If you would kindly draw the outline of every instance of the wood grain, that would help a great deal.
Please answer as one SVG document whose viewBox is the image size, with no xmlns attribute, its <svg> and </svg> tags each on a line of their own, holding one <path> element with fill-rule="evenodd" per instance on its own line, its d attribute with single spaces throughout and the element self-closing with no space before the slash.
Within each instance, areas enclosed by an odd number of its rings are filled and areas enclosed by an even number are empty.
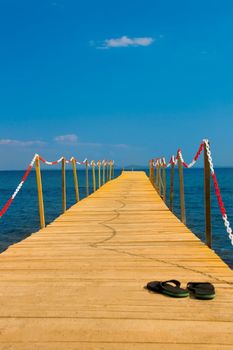
<svg viewBox="0 0 233 350">
<path fill-rule="evenodd" d="M 0 255 L 0 349 L 14 349 L 18 350 L 37 349 L 130 349 L 233 349 L 233 274 L 229 267 L 170 212 L 151 184 L 144 172 L 124 172 L 121 176 L 107 183 L 93 194 L 73 206 L 51 224 L 11 247 Z M 210 281 L 216 286 L 216 299 L 208 301 L 202 301 L 191 298 L 176 299 L 148 292 L 144 287 L 149 280 L 168 280 L 174 278 L 180 280 L 185 288 L 188 281 Z"/>
</svg>

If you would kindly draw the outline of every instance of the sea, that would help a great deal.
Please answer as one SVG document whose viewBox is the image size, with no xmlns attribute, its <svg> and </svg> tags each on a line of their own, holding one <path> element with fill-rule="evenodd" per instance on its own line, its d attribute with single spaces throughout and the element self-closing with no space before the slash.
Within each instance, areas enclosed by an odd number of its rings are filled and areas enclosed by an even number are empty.
<svg viewBox="0 0 233 350">
<path fill-rule="evenodd" d="M 4 251 L 11 245 L 22 240 L 39 229 L 38 202 L 35 171 L 32 171 L 28 177 L 21 190 L 6 213 L 0 220 L 0 252 Z M 197 168 L 184 169 L 185 197 L 187 226 L 205 243 L 204 190 L 204 174 L 203 169 Z M 45 211 L 46 225 L 54 220 L 62 211 L 61 188 L 61 171 L 57 170 L 42 170 L 42 177 Z M 223 223 L 213 186 L 211 190 L 212 241 L 214 243 L 212 249 L 233 269 L 233 248 Z M 233 168 L 216 168 L 216 173 L 225 206 L 230 221 L 233 225 Z M 12 194 L 23 176 L 24 171 L 0 171 L 0 207 L 2 207 Z M 73 172 L 67 169 L 67 209 L 76 202 L 74 189 L 73 176 Z M 180 218 L 179 193 L 178 172 L 175 170 L 174 213 Z M 78 169 L 78 174 L 80 193 L 80 199 L 85 198 L 86 194 L 85 179 L 85 170 Z M 167 172 L 167 202 L 169 193 L 169 169 Z M 89 172 L 89 176 L 90 194 L 93 190 L 92 185 L 91 172 Z M 122 169 L 115 169 L 115 178 L 121 174 Z M 148 169 L 143 170 L 148 174 Z"/>
</svg>

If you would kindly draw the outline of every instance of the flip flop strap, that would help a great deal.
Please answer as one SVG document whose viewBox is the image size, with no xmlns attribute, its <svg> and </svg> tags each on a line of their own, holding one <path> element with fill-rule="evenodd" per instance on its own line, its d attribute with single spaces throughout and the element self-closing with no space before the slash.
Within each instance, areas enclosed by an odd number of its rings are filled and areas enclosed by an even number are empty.
<svg viewBox="0 0 233 350">
<path fill-rule="evenodd" d="M 194 290 L 201 288 L 204 290 L 206 289 L 210 291 L 213 290 L 214 292 L 214 287 L 211 283 L 207 282 L 190 282 L 187 284 L 187 288 L 192 291 L 196 291 Z"/>
<path fill-rule="evenodd" d="M 172 283 L 176 285 L 178 287 L 180 287 L 181 283 L 177 280 L 169 280 L 167 281 L 161 282 L 160 284 L 162 287 L 170 283 Z"/>
</svg>

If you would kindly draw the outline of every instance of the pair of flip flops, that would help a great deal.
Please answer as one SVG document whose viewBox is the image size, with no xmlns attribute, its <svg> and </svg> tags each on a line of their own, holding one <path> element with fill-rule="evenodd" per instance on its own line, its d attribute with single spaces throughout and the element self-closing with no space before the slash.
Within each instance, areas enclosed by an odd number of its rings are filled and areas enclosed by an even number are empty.
<svg viewBox="0 0 233 350">
<path fill-rule="evenodd" d="M 180 298 L 189 296 L 190 291 L 192 295 L 198 299 L 213 299 L 215 296 L 215 289 L 213 285 L 211 283 L 207 282 L 189 282 L 186 289 L 184 289 L 180 287 L 181 283 L 179 281 L 175 280 L 170 280 L 168 281 L 163 281 L 165 282 L 157 281 L 153 281 L 148 283 L 146 287 L 148 290 L 159 293 L 167 295 L 172 297 L 176 297 Z"/>
</svg>

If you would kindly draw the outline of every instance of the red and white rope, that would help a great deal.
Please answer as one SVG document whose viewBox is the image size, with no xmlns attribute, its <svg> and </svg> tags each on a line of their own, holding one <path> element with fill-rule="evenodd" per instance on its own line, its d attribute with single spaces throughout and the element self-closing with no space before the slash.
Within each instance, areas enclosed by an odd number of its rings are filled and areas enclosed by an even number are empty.
<svg viewBox="0 0 233 350">
<path fill-rule="evenodd" d="M 40 156 L 39 155 L 40 162 L 41 160 L 44 164 L 49 165 L 55 165 L 61 163 L 64 158 L 65 157 L 62 157 L 55 161 L 48 161 L 43 158 Z M 76 159 L 77 158 L 72 157 L 68 160 L 67 158 L 66 160 L 66 164 L 70 164 L 72 161 L 72 159 L 75 159 L 76 164 L 82 165 L 86 163 L 87 159 L 86 159 L 81 162 Z"/>
<path fill-rule="evenodd" d="M 103 160 L 102 163 L 102 165 L 106 166 L 110 164 L 110 161 L 106 160 Z"/>
<path fill-rule="evenodd" d="M 0 211 L 0 219 L 3 216 L 8 209 L 9 207 L 12 203 L 14 199 L 17 195 L 22 187 L 29 174 L 33 167 L 37 156 L 39 155 L 35 154 L 32 160 L 24 174 L 21 181 L 14 192 L 10 198 L 2 208 Z"/>
<path fill-rule="evenodd" d="M 209 143 L 207 139 L 204 139 L 203 142 L 205 144 L 206 150 L 207 155 L 209 163 L 211 175 L 213 180 L 215 191 L 218 202 L 222 216 L 223 221 L 230 240 L 232 245 L 233 245 L 233 238 L 232 229 L 230 225 L 230 223 L 228 219 L 227 214 L 222 198 L 216 175 L 214 169 L 212 157 L 210 148 Z"/>
<path fill-rule="evenodd" d="M 87 158 L 85 158 L 82 162 L 78 162 L 76 159 L 76 163 L 81 165 L 86 164 L 87 160 Z M 88 164 L 89 166 L 89 163 Z"/>
<path fill-rule="evenodd" d="M 63 157 L 62 157 L 59 159 L 55 161 L 48 161 L 43 158 L 40 156 L 39 155 L 40 162 L 41 160 L 44 164 L 49 165 L 55 165 L 60 163 L 61 161 L 62 163 Z"/>
<path fill-rule="evenodd" d="M 55 161 L 48 161 L 36 153 L 24 174 L 21 181 L 14 192 L 10 198 L 5 204 L 0 211 L 0 218 L 5 214 L 8 209 L 19 192 L 28 176 L 34 165 L 36 158 L 39 157 L 39 160 L 43 163 L 47 165 L 55 165 L 61 163 L 64 158 L 65 157 L 62 157 Z M 87 164 L 88 166 L 92 165 L 96 166 L 96 164 L 93 159 L 90 163 L 87 160 L 87 158 L 80 162 L 75 158 L 71 156 L 70 160 L 66 160 L 67 164 L 71 163 L 74 158 L 76 163 L 77 164 L 82 165 Z M 106 165 L 110 163 L 109 162 L 105 160 L 101 163 Z"/>
<path fill-rule="evenodd" d="M 204 148 L 204 141 L 203 141 L 200 146 L 193 160 L 188 164 L 184 161 L 183 157 L 182 152 L 180 149 L 177 151 L 177 155 L 176 159 L 178 160 L 179 156 L 182 163 L 185 168 L 190 168 L 194 166 L 202 152 Z"/>
<path fill-rule="evenodd" d="M 180 158 L 181 162 L 185 168 L 190 168 L 194 166 L 202 152 L 204 148 L 204 142 L 202 142 L 193 160 L 188 164 L 184 161 L 181 149 L 178 149 L 176 158 L 173 154 L 173 157 L 172 155 L 169 162 L 167 164 L 165 158 L 166 157 L 152 159 L 154 160 L 153 161 L 154 166 L 159 165 L 160 165 L 167 168 L 173 164 L 176 165 L 179 158 Z"/>
<path fill-rule="evenodd" d="M 181 149 L 178 149 L 176 157 L 172 156 L 168 164 L 166 162 L 165 157 L 152 159 L 152 163 L 154 167 L 155 166 L 159 165 L 164 167 L 168 167 L 172 165 L 170 164 L 176 165 L 178 161 L 178 159 L 180 159 L 182 164 L 185 168 L 190 168 L 194 166 L 204 149 L 206 146 L 206 150 L 210 168 L 211 174 L 215 190 L 216 195 L 222 216 L 223 221 L 230 240 L 231 240 L 231 244 L 233 245 L 233 236 L 232 229 L 229 222 L 222 198 L 220 190 L 214 169 L 211 153 L 209 143 L 207 139 L 204 139 L 200 145 L 198 150 L 195 155 L 195 156 L 192 161 L 188 164 L 184 161 Z"/>
</svg>

